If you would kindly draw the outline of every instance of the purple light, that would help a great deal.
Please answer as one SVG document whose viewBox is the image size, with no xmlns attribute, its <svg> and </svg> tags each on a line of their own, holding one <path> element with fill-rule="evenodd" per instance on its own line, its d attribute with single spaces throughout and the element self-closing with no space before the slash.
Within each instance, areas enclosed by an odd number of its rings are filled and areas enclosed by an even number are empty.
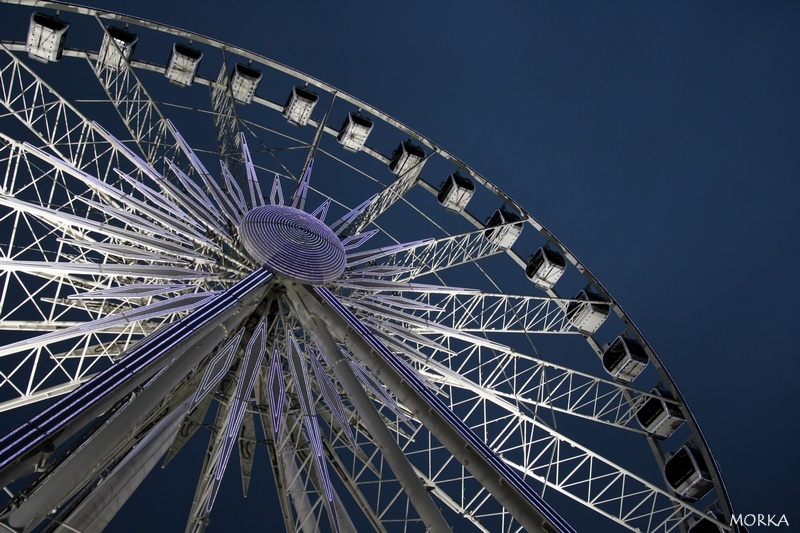
<svg viewBox="0 0 800 533">
<path fill-rule="evenodd" d="M 249 254 L 271 272 L 292 279 L 311 284 L 321 284 L 337 279 L 346 267 L 346 253 L 342 244 L 332 230 L 314 216 L 298 209 L 280 205 L 269 205 L 254 208 L 245 215 L 240 226 L 240 233 L 245 248 Z"/>
</svg>

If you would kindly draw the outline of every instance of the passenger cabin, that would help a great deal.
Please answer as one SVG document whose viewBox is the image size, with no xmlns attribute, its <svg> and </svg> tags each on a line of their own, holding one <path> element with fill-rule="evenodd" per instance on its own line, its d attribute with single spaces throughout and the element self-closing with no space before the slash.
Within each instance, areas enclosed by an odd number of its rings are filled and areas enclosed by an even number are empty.
<svg viewBox="0 0 800 533">
<path fill-rule="evenodd" d="M 636 418 L 641 427 L 653 435 L 660 438 L 666 438 L 670 436 L 682 425 L 685 420 L 677 404 L 671 401 L 670 393 L 658 388 L 654 388 L 650 392 L 659 397 L 643 397 L 636 412 Z"/>
<path fill-rule="evenodd" d="M 294 86 L 283 109 L 283 115 L 288 122 L 296 126 L 305 126 L 308 122 L 315 106 L 318 100 L 318 95 L 315 93 L 302 87 Z"/>
<path fill-rule="evenodd" d="M 470 179 L 461 175 L 457 172 L 449 175 L 445 181 L 441 186 L 437 196 L 439 203 L 449 210 L 456 212 L 462 212 L 466 207 L 475 192 L 475 185 Z"/>
<path fill-rule="evenodd" d="M 531 257 L 528 262 L 525 269 L 526 275 L 538 288 L 545 290 L 551 289 L 560 278 L 566 269 L 566 261 L 563 255 L 555 251 L 545 247 L 540 247 Z"/>
<path fill-rule="evenodd" d="M 262 77 L 262 73 L 258 70 L 248 65 L 241 63 L 237 63 L 232 73 L 230 82 L 232 94 L 235 101 L 244 104 L 248 104 L 252 102 L 259 83 Z"/>
<path fill-rule="evenodd" d="M 687 529 L 687 533 L 725 533 L 726 530 L 711 520 L 714 519 L 725 523 L 724 516 L 720 511 L 710 511 L 707 513 L 710 518 L 701 518 L 690 525 Z"/>
<path fill-rule="evenodd" d="M 339 142 L 346 150 L 356 152 L 361 150 L 365 144 L 367 138 L 373 128 L 373 124 L 371 120 L 367 118 L 351 112 L 344 121 L 337 138 Z"/>
<path fill-rule="evenodd" d="M 713 486 L 708 469 L 699 449 L 687 444 L 682 447 L 673 455 L 665 461 L 664 470 L 666 481 L 675 493 L 681 498 L 693 501 L 702 498 Z"/>
<path fill-rule="evenodd" d="M 137 35 L 126 30 L 115 26 L 107 26 L 100 49 L 98 56 L 98 63 L 102 64 L 111 69 L 119 69 L 123 66 L 125 61 L 129 61 L 132 57 L 138 39 Z"/>
<path fill-rule="evenodd" d="M 623 336 L 619 336 L 606 348 L 602 356 L 602 362 L 605 369 L 615 380 L 623 382 L 631 382 L 642 372 L 649 362 L 647 355 L 642 347 L 637 341 Z"/>
<path fill-rule="evenodd" d="M 62 56 L 69 24 L 54 17 L 42 13 L 36 12 L 31 17 L 26 44 L 26 51 L 31 58 L 44 63 L 52 61 L 58 61 Z"/>
<path fill-rule="evenodd" d="M 501 248 L 506 249 L 510 248 L 514 243 L 521 233 L 523 228 L 522 219 L 518 214 L 507 210 L 504 206 L 494 212 L 488 220 L 486 224 L 485 236 L 491 243 Z"/>
<path fill-rule="evenodd" d="M 566 315 L 571 324 L 585 334 L 591 334 L 596 332 L 609 315 L 610 309 L 610 305 L 602 300 L 600 296 L 587 288 L 580 291 L 568 305 Z"/>
<path fill-rule="evenodd" d="M 390 170 L 395 174 L 399 176 L 411 176 L 415 177 L 419 175 L 426 155 L 424 149 L 414 144 L 409 140 L 400 143 L 393 153 L 389 165 Z"/>
<path fill-rule="evenodd" d="M 201 60 L 203 56 L 202 52 L 189 46 L 178 43 L 174 43 L 165 73 L 165 75 L 171 83 L 180 86 L 187 87 L 192 85 L 198 69 Z"/>
</svg>

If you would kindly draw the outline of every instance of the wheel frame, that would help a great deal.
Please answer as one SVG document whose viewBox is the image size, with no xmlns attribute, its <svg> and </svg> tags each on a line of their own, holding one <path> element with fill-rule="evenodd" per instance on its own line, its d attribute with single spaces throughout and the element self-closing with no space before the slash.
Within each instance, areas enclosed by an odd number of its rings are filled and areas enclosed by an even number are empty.
<svg viewBox="0 0 800 533">
<path fill-rule="evenodd" d="M 51 8 L 96 17 L 98 21 L 120 23 L 138 26 L 221 50 L 226 54 L 251 61 L 264 68 L 274 69 L 333 97 L 337 100 L 343 101 L 379 120 L 422 145 L 431 152 L 426 157 L 437 156 L 448 162 L 458 170 L 466 174 L 484 189 L 515 210 L 522 216 L 525 225 L 530 226 L 544 239 L 546 244 L 560 251 L 571 266 L 586 279 L 588 285 L 595 289 L 625 326 L 625 333 L 641 344 L 659 375 L 661 384 L 667 388 L 675 402 L 679 404 L 694 441 L 699 447 L 711 474 L 718 498 L 726 519 L 730 518 L 732 512 L 727 493 L 708 445 L 692 413 L 671 376 L 638 328 L 600 282 L 576 257 L 570 250 L 520 205 L 475 170 L 430 140 L 386 114 L 364 102 L 312 77 L 267 58 L 228 44 L 170 26 L 123 15 L 55 3 L 18 2 L 25 5 Z M 665 454 L 658 439 L 648 436 L 649 445 L 658 464 L 663 469 Z M 133 68 L 161 73 L 165 72 L 167 66 L 137 61 L 134 57 L 130 64 Z M 384 164 L 391 158 L 366 145 L 361 152 Z M 508 248 L 505 254 L 524 270 L 528 261 L 513 248 Z M 482 221 L 464 210 L 460 215 L 478 231 L 487 228 Z M 252 102 L 273 110 L 279 110 L 281 106 L 276 102 L 267 100 L 256 95 Z M 603 346 L 590 335 L 585 335 L 586 339 L 592 349 L 598 356 L 602 356 Z M 420 181 L 421 188 L 435 195 L 439 192 L 432 183 Z M 73 51 L 68 49 L 63 53 L 67 57 L 74 56 L 83 57 L 87 55 L 86 51 Z M 216 80 L 197 77 L 196 84 L 212 86 Z M 320 132 L 330 135 L 339 133 L 332 127 L 326 125 Z M 552 298 L 564 300 L 553 288 L 545 292 Z M 312 119 L 307 126 L 317 129 L 321 121 Z M 20 51 L 21 44 L 5 44 L 12 50 Z"/>
</svg>

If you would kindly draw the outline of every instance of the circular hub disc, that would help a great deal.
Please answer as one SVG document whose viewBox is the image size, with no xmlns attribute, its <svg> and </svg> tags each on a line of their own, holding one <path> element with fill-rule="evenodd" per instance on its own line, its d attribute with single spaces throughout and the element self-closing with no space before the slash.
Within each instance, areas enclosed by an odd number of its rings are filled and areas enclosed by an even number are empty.
<svg viewBox="0 0 800 533">
<path fill-rule="evenodd" d="M 306 283 L 319 284 L 334 280 L 343 273 L 346 263 L 346 255 L 343 245 L 331 229 L 312 215 L 291 207 L 274 205 L 256 207 L 245 215 L 240 226 L 240 233 L 245 248 L 249 254 L 273 273 Z"/>
</svg>

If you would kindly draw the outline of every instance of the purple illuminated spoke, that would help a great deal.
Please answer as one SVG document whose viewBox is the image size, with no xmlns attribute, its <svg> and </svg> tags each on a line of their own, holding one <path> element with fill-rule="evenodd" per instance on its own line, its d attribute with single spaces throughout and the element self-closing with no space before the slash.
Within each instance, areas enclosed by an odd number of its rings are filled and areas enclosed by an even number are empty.
<svg viewBox="0 0 800 533">
<path fill-rule="evenodd" d="M 279 436 L 283 417 L 283 411 L 285 400 L 285 388 L 282 367 L 282 361 L 280 353 L 276 347 L 272 355 L 272 360 L 270 365 L 267 391 L 268 391 L 270 410 L 274 434 Z"/>
<path fill-rule="evenodd" d="M 316 409 L 314 405 L 314 395 L 308 377 L 308 372 L 305 360 L 307 354 L 301 349 L 293 333 L 287 329 L 289 364 L 295 383 L 296 393 L 301 405 L 303 424 L 306 429 L 306 433 L 312 448 L 315 468 L 322 483 L 325 497 L 325 503 L 331 523 L 335 531 L 339 532 L 339 524 L 335 509 L 333 489 L 329 476 L 318 423 Z"/>
<path fill-rule="evenodd" d="M 221 481 L 235 444 L 239 436 L 245 414 L 250 402 L 256 377 L 266 352 L 267 344 L 267 327 L 266 318 L 262 318 L 247 345 L 244 357 L 240 367 L 236 388 L 230 404 L 222 443 L 216 459 L 217 463 L 207 498 L 205 509 L 206 513 L 210 513 L 220 487 Z"/>
</svg>

